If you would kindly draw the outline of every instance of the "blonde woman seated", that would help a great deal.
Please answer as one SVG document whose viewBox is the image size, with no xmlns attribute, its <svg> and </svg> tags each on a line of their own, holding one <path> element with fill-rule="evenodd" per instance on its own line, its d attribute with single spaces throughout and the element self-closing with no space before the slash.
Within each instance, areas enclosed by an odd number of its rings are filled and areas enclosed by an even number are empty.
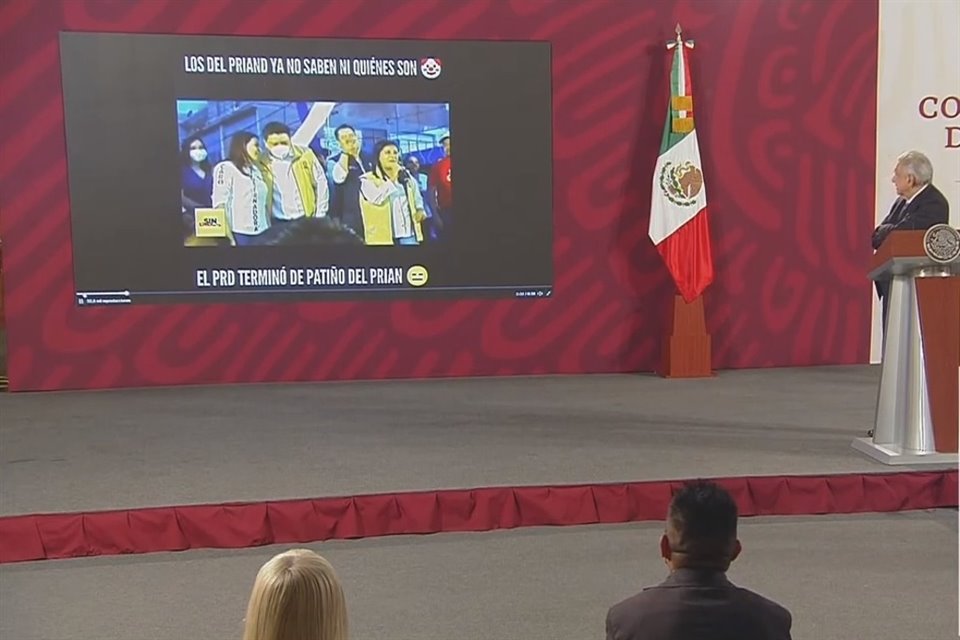
<svg viewBox="0 0 960 640">
<path fill-rule="evenodd" d="M 395 142 L 383 141 L 376 145 L 374 152 L 375 164 L 373 171 L 363 174 L 360 180 L 360 203 L 363 222 L 365 244 L 370 245 L 419 245 L 423 240 L 421 224 L 426 218 L 422 196 L 417 182 L 401 164 L 399 148 Z"/>
<path fill-rule="evenodd" d="M 338 576 L 328 561 L 310 550 L 296 549 L 275 556 L 258 571 L 247 609 L 243 640 L 347 640 L 347 614 L 344 595 Z"/>
</svg>

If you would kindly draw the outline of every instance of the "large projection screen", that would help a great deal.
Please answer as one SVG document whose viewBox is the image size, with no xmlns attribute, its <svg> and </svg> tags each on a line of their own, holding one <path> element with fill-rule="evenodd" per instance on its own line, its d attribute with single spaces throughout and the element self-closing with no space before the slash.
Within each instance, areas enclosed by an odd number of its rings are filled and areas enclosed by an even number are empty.
<svg viewBox="0 0 960 640">
<path fill-rule="evenodd" d="M 539 42 L 398 41 L 62 33 L 61 51 L 77 305 L 368 298 L 550 297 L 553 282 L 550 46 Z"/>
</svg>

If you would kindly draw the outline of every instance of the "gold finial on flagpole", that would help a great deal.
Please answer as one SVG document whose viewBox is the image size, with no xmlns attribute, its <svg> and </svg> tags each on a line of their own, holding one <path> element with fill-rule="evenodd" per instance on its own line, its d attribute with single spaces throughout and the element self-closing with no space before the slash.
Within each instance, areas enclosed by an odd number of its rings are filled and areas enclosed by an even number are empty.
<svg viewBox="0 0 960 640">
<path fill-rule="evenodd" d="M 675 27 L 676 37 L 674 41 L 668 41 L 666 46 L 668 50 L 671 50 L 678 46 L 682 45 L 683 41 L 681 35 L 682 31 L 679 21 Z"/>
<path fill-rule="evenodd" d="M 675 41 L 668 43 L 667 48 L 672 49 L 677 46 L 685 46 L 691 49 L 694 47 L 694 42 L 691 40 L 684 40 L 682 36 L 682 31 L 680 23 L 678 22 L 675 29 L 676 35 Z"/>
</svg>

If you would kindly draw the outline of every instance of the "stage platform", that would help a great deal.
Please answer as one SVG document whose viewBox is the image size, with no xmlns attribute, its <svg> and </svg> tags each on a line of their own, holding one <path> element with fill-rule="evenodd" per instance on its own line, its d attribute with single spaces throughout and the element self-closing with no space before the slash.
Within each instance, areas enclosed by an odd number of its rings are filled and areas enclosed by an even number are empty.
<svg viewBox="0 0 960 640">
<path fill-rule="evenodd" d="M 467 531 L 540 524 L 582 524 L 659 518 L 672 481 L 698 477 L 736 478 L 738 495 L 755 508 L 747 514 L 824 513 L 955 506 L 957 472 L 926 468 L 914 478 L 908 469 L 885 467 L 852 450 L 851 441 L 871 428 L 879 368 L 857 366 L 722 372 L 712 379 L 666 380 L 650 375 L 608 375 L 236 386 L 0 395 L 0 541 L 7 540 L 0 561 L 222 546 L 235 547 L 291 540 L 361 537 L 391 533 Z M 34 518 L 38 514 L 84 514 L 80 519 Z M 190 510 L 189 505 L 226 505 L 228 510 Z M 890 485 L 890 475 L 911 479 L 911 484 Z M 863 483 L 873 473 L 881 485 Z M 101 544 L 91 539 L 113 536 Z"/>
</svg>

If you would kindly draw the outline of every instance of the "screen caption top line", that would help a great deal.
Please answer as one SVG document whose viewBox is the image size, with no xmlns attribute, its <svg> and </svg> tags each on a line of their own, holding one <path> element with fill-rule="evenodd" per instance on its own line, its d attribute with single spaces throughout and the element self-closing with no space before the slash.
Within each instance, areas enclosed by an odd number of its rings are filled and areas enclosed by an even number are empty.
<svg viewBox="0 0 960 640">
<path fill-rule="evenodd" d="M 276 75 L 371 77 L 421 77 L 431 80 L 438 78 L 442 71 L 442 61 L 437 57 L 413 58 L 338 58 L 208 55 L 189 55 L 183 55 L 183 68 L 186 73 L 195 74 Z"/>
</svg>

